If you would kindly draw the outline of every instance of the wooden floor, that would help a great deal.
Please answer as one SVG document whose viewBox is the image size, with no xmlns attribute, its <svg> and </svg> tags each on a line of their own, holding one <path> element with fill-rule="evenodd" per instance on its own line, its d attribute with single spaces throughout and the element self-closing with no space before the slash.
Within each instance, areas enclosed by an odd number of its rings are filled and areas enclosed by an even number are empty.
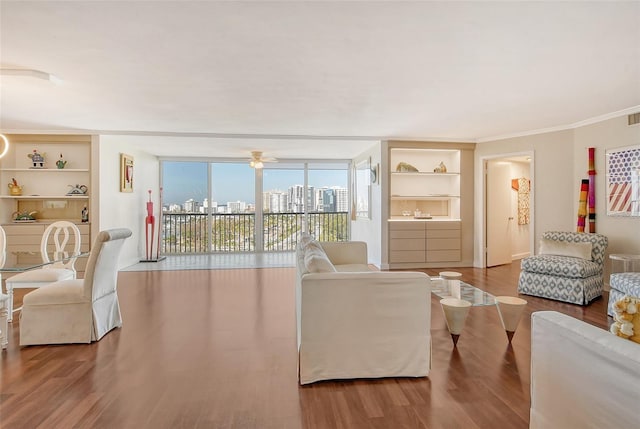
<svg viewBox="0 0 640 429">
<path fill-rule="evenodd" d="M 530 312 L 541 310 L 557 310 L 606 329 L 605 298 L 583 307 L 528 296 L 527 312 L 510 347 L 494 306 L 472 308 L 457 349 L 453 348 L 437 298 L 432 298 L 433 363 L 429 378 L 338 381 L 321 382 L 302 387 L 297 384 L 293 268 L 271 268 L 267 269 L 122 272 L 119 278 L 119 293 L 124 326 L 107 334 L 100 342 L 84 345 L 18 347 L 19 319 L 10 326 L 10 346 L 0 357 L 0 426 L 4 428 L 460 428 L 528 428 L 530 398 Z M 496 295 L 515 295 L 519 263 L 490 269 L 454 269 L 464 273 L 464 280 Z M 424 270 L 434 276 L 441 270 Z"/>
</svg>

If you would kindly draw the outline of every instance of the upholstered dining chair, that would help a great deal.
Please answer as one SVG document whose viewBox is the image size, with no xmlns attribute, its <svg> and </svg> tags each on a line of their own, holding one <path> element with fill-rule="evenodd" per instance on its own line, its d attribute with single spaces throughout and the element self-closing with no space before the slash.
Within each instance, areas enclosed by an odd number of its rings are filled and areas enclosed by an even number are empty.
<svg viewBox="0 0 640 429">
<path fill-rule="evenodd" d="M 25 295 L 20 316 L 20 345 L 86 343 L 99 340 L 112 329 L 122 326 L 122 322 L 117 292 L 118 259 L 125 240 L 133 234 L 126 227 L 101 231 L 94 242 L 87 264 L 84 279 L 63 280 L 43 286 Z"/>
<path fill-rule="evenodd" d="M 12 322 L 13 306 L 13 289 L 20 288 L 37 288 L 58 281 L 76 278 L 75 262 L 77 258 L 73 256 L 79 254 L 81 247 L 81 234 L 79 229 L 74 223 L 67 221 L 56 221 L 47 227 L 42 235 L 40 251 L 43 264 L 51 262 L 50 256 L 52 249 L 54 260 L 72 255 L 71 257 L 63 262 L 57 262 L 32 270 L 17 274 L 7 279 L 5 283 L 9 300 L 9 322 Z"/>
</svg>

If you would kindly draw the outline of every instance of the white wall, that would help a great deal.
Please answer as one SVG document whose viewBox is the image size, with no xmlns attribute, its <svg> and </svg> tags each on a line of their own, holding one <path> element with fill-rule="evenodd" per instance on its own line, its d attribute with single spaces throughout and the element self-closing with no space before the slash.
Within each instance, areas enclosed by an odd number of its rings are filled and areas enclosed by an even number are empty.
<svg viewBox="0 0 640 429">
<path fill-rule="evenodd" d="M 528 152 L 533 152 L 533 179 L 531 184 L 533 196 L 532 202 L 534 211 L 530 227 L 536 236 L 536 243 L 541 233 L 548 230 L 560 230 L 571 231 L 575 229 L 575 222 L 573 210 L 573 190 L 576 185 L 573 182 L 573 129 L 556 132 L 480 143 L 476 145 L 475 160 L 475 202 L 474 207 L 475 233 L 474 266 L 483 267 L 482 249 L 484 242 L 484 235 L 483 190 L 483 177 L 482 158 L 492 156 Z"/>
<path fill-rule="evenodd" d="M 597 123 L 567 130 L 481 143 L 476 146 L 476 198 L 475 211 L 477 244 L 475 255 L 476 265 L 480 259 L 480 233 L 483 220 L 482 205 L 482 172 L 480 168 L 482 157 L 526 151 L 534 151 L 534 180 L 532 184 L 535 214 L 533 227 L 536 235 L 536 252 L 540 235 L 545 231 L 552 230 L 576 231 L 580 180 L 588 177 L 588 147 L 596 147 L 596 222 L 597 232 L 606 235 L 609 239 L 608 253 L 629 253 L 640 254 L 640 218 L 606 217 L 605 192 L 605 149 L 610 148 L 640 145 L 640 125 L 628 126 L 626 115 Z M 607 282 L 610 269 L 610 262 L 607 258 L 605 269 L 605 282 Z"/>
<path fill-rule="evenodd" d="M 99 197 L 98 230 L 112 228 L 125 227 L 131 229 L 134 235 L 125 242 L 120 259 L 120 268 L 137 263 L 145 254 L 145 234 L 144 221 L 146 214 L 146 204 L 149 195 L 148 190 L 152 190 L 156 220 L 156 234 L 158 234 L 159 210 L 158 202 L 159 180 L 159 161 L 156 157 L 143 152 L 132 150 L 129 145 L 120 142 L 121 137 L 116 140 L 108 136 L 100 136 L 98 147 L 98 161 L 94 165 L 99 165 L 98 180 L 93 182 L 99 184 Z M 130 193 L 120 193 L 120 152 L 133 156 L 134 160 L 134 191 Z"/>
<path fill-rule="evenodd" d="M 640 217 L 615 217 L 606 215 L 606 170 L 605 157 L 606 149 L 630 146 L 640 146 L 640 124 L 628 126 L 627 115 L 575 129 L 574 146 L 574 180 L 577 184 L 582 178 L 588 178 L 588 147 L 595 147 L 596 191 L 596 232 L 607 236 L 609 240 L 607 254 L 616 253 L 623 253 L 640 254 Z M 574 207 L 574 213 L 577 214 L 579 195 L 579 190 L 577 186 L 573 193 Z M 611 269 L 611 261 L 607 260 L 605 268 L 605 282 L 608 282 L 608 274 Z"/>
<path fill-rule="evenodd" d="M 371 197 L 369 202 L 371 207 L 371 219 L 358 219 L 351 221 L 351 240 L 356 241 L 366 241 L 368 249 L 368 257 L 369 263 L 380 267 L 382 259 L 381 254 L 381 245 L 382 241 L 381 237 L 382 223 L 382 202 L 381 181 L 382 173 L 379 169 L 378 176 L 378 181 L 371 185 Z M 379 143 L 360 155 L 353 159 L 354 166 L 361 161 L 371 157 L 371 166 L 381 165 L 381 144 Z"/>
</svg>

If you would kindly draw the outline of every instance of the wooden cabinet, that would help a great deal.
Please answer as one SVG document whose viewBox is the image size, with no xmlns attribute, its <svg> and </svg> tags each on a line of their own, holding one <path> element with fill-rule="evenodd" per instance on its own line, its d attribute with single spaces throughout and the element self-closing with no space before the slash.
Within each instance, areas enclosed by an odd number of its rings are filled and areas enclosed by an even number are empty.
<svg viewBox="0 0 640 429">
<path fill-rule="evenodd" d="M 426 222 L 420 221 L 403 221 L 401 222 L 391 222 L 389 229 L 389 258 L 391 263 L 422 263 L 426 262 Z"/>
<path fill-rule="evenodd" d="M 461 261 L 461 222 L 457 221 L 440 221 L 436 222 L 425 222 L 426 230 L 426 262 L 457 262 Z"/>
<path fill-rule="evenodd" d="M 426 221 L 417 220 L 413 221 L 389 221 L 389 264 L 413 264 L 447 262 L 459 262 L 461 258 L 461 221 Z"/>
</svg>

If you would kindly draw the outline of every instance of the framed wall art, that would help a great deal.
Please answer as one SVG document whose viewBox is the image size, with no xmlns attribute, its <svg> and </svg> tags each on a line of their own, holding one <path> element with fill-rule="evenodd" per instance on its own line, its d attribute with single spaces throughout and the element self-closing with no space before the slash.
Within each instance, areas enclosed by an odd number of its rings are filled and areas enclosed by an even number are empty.
<svg viewBox="0 0 640 429">
<path fill-rule="evenodd" d="M 132 156 L 120 153 L 120 192 L 133 192 L 134 165 L 134 159 Z"/>
<path fill-rule="evenodd" d="M 640 145 L 632 146 L 606 150 L 606 179 L 607 213 L 608 216 L 640 216 Z"/>
</svg>

